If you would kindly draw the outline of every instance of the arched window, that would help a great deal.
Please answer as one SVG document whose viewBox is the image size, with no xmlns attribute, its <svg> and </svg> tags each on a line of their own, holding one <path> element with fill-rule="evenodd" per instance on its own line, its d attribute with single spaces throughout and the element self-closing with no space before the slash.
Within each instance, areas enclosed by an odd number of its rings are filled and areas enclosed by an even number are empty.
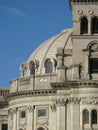
<svg viewBox="0 0 98 130">
<path fill-rule="evenodd" d="M 32 61 L 30 64 L 30 75 L 35 75 L 35 63 Z"/>
<path fill-rule="evenodd" d="M 45 129 L 41 127 L 36 130 L 45 130 Z"/>
<path fill-rule="evenodd" d="M 93 17 L 92 19 L 91 26 L 91 30 L 92 34 L 97 33 L 98 33 L 98 18 L 97 17 Z"/>
<path fill-rule="evenodd" d="M 89 124 L 89 112 L 86 108 L 83 112 L 83 125 L 88 124 Z"/>
<path fill-rule="evenodd" d="M 92 124 L 97 124 L 97 111 L 96 110 L 92 110 L 91 116 L 91 120 Z"/>
<path fill-rule="evenodd" d="M 88 32 L 88 21 L 86 17 L 82 17 L 80 23 L 80 34 L 87 34 Z"/>
<path fill-rule="evenodd" d="M 45 66 L 45 73 L 53 73 L 53 64 L 51 60 L 49 58 L 47 61 L 46 59 Z"/>
<path fill-rule="evenodd" d="M 90 55 L 89 59 L 90 57 L 89 62 L 89 64 L 90 74 L 97 73 L 98 73 L 98 58 L 97 54 L 98 50 L 98 43 L 97 42 L 93 42 L 95 43 L 91 44 L 89 48 Z"/>
</svg>

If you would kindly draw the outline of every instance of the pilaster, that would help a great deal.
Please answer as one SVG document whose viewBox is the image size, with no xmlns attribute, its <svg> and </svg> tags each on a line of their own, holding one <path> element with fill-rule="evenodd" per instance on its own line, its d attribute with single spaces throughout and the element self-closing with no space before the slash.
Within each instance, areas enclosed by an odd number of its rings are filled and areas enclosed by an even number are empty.
<svg viewBox="0 0 98 130">
<path fill-rule="evenodd" d="M 28 106 L 27 111 L 27 129 L 32 130 L 34 130 L 34 126 L 33 128 L 34 124 L 34 106 Z"/>
<path fill-rule="evenodd" d="M 56 110 L 57 114 L 57 130 L 66 130 L 66 108 L 65 110 L 66 100 L 64 99 L 58 99 L 57 102 L 57 112 Z"/>
<path fill-rule="evenodd" d="M 17 130 L 17 108 L 13 108 L 13 130 Z"/>
</svg>

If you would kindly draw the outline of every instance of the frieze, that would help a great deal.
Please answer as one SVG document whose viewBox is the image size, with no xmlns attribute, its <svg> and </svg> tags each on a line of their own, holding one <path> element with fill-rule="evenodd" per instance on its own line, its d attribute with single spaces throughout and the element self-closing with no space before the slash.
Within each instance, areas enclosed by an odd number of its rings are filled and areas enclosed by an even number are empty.
<svg viewBox="0 0 98 130">
<path fill-rule="evenodd" d="M 80 98 L 74 97 L 68 99 L 68 103 L 73 104 L 79 104 L 80 102 Z"/>
<path fill-rule="evenodd" d="M 21 119 L 19 122 L 19 127 L 24 127 L 24 129 L 27 125 L 27 120 L 25 119 Z"/>
<path fill-rule="evenodd" d="M 29 90 L 31 91 L 23 91 L 12 93 L 9 94 L 8 99 L 9 100 L 14 99 L 12 98 L 22 97 L 33 96 L 31 95 L 35 96 L 38 95 L 36 96 L 45 95 L 51 95 L 52 93 L 52 95 L 56 93 L 56 90 L 31 90 L 33 91 Z"/>
<path fill-rule="evenodd" d="M 38 125 L 48 125 L 49 123 L 48 124 L 48 119 L 46 118 L 41 118 L 43 119 L 38 119 L 37 124 Z"/>
<path fill-rule="evenodd" d="M 81 100 L 81 104 L 87 104 L 90 105 L 88 104 L 97 105 L 98 103 L 98 98 L 82 98 Z"/>
<path fill-rule="evenodd" d="M 58 106 L 65 106 L 67 99 L 57 99 L 56 104 Z"/>
</svg>

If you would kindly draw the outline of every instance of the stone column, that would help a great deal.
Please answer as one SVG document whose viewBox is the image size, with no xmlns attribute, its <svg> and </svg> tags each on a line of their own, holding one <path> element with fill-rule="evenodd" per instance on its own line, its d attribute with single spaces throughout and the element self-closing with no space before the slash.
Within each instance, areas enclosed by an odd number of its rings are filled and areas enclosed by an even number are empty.
<svg viewBox="0 0 98 130">
<path fill-rule="evenodd" d="M 65 112 L 66 109 L 65 108 L 66 100 L 62 99 L 58 99 L 57 102 L 57 112 L 56 110 L 57 114 L 57 130 L 66 130 L 66 110 Z"/>
<path fill-rule="evenodd" d="M 87 52 L 89 51 L 85 52 L 85 61 L 84 59 L 85 63 L 85 66 L 84 75 L 85 73 L 84 78 L 86 79 L 90 79 L 89 70 L 89 52 Z"/>
<path fill-rule="evenodd" d="M 91 35 L 91 18 L 89 18 L 88 21 L 88 34 Z"/>
<path fill-rule="evenodd" d="M 34 130 L 34 106 L 28 106 L 27 111 L 27 129 L 30 130 Z"/>
</svg>

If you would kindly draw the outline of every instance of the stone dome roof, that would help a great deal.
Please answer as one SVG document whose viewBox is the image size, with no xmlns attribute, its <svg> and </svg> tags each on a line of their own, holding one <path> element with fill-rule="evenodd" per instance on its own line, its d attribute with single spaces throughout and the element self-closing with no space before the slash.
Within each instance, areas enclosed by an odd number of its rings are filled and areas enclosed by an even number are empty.
<svg viewBox="0 0 98 130">
<path fill-rule="evenodd" d="M 73 31 L 72 29 L 66 29 L 62 31 L 58 34 L 54 36 L 40 45 L 31 55 L 28 60 L 27 63 L 29 65 L 31 61 L 37 61 L 39 62 L 38 73 L 40 74 L 44 73 L 44 68 L 43 70 L 44 66 L 45 60 L 50 59 L 56 59 L 57 49 L 57 48 L 72 49 L 72 44 L 71 35 Z"/>
</svg>

